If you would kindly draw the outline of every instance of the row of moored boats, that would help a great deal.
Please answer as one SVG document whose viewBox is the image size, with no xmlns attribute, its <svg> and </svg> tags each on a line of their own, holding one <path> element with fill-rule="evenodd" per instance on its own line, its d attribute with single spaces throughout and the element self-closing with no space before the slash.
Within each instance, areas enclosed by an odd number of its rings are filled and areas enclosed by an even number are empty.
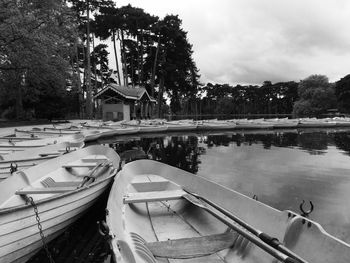
<svg viewBox="0 0 350 263">
<path fill-rule="evenodd" d="M 350 246 L 345 242 L 329 234 L 317 223 L 292 211 L 281 211 L 201 177 L 162 163 L 150 160 L 138 160 L 125 164 L 119 155 L 111 148 L 99 145 L 85 147 L 85 142 L 94 138 L 98 131 L 106 132 L 114 130 L 117 125 L 125 129 L 162 125 L 143 122 L 139 123 L 110 123 L 94 122 L 75 124 L 70 123 L 29 129 L 16 129 L 15 134 L 1 137 L 0 144 L 0 248 L 0 262 L 25 262 L 43 246 L 43 242 L 48 242 L 60 234 L 71 224 L 85 213 L 104 192 L 110 190 L 108 202 L 106 206 L 106 223 L 101 225 L 109 243 L 114 261 L 127 263 L 144 262 L 284 262 L 316 262 L 320 263 L 333 262 L 346 263 L 350 258 Z M 217 121 L 204 121 L 201 123 L 214 123 Z M 189 123 L 194 121 L 183 121 Z"/>
</svg>

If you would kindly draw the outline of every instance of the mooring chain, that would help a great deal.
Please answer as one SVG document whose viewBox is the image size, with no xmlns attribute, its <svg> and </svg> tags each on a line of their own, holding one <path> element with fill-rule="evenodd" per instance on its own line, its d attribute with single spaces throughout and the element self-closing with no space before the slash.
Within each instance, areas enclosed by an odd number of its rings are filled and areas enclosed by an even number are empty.
<svg viewBox="0 0 350 263">
<path fill-rule="evenodd" d="M 30 197 L 26 196 L 26 198 L 32 206 L 34 210 L 35 215 L 37 223 L 37 225 L 41 239 L 41 240 L 43 244 L 43 248 L 44 248 L 50 263 L 55 263 L 49 250 L 47 245 L 40 220 L 39 214 L 37 206 L 32 197 Z"/>
</svg>

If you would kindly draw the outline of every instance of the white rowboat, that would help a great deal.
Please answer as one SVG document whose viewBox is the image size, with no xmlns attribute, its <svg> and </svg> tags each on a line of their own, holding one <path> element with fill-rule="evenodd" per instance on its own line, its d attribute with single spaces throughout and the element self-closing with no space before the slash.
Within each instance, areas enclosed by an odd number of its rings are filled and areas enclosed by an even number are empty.
<svg viewBox="0 0 350 263">
<path fill-rule="evenodd" d="M 71 142 L 64 142 L 56 144 L 40 147 L 36 147 L 21 151 L 11 153 L 4 155 L 0 155 L 0 180 L 4 179 L 11 175 L 13 172 L 21 170 L 26 169 L 33 166 L 48 160 L 81 148 L 84 146 L 84 142 L 75 143 L 71 146 Z"/>
<path fill-rule="evenodd" d="M 125 165 L 115 178 L 108 200 L 106 218 L 111 246 L 116 262 L 138 263 L 173 262 L 193 262 L 272 263 L 276 262 L 329 263 L 348 263 L 350 256 L 350 245 L 330 235 L 317 223 L 290 211 L 279 211 L 260 202 L 217 184 L 201 177 L 167 165 L 150 160 L 138 160 Z"/>
<path fill-rule="evenodd" d="M 42 247 L 42 241 L 38 229 L 38 223 L 34 212 L 33 205 L 37 206 L 40 223 L 47 243 L 61 233 L 67 227 L 84 213 L 108 187 L 119 166 L 119 156 L 111 148 L 100 146 L 90 146 L 47 161 L 24 171 L 17 172 L 7 179 L 0 182 L 0 262 L 4 263 L 15 262 L 25 262 Z"/>
</svg>

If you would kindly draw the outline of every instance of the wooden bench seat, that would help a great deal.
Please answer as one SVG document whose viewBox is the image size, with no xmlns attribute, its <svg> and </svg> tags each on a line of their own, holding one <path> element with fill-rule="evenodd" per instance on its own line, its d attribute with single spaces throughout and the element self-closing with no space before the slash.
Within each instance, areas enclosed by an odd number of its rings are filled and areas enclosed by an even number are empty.
<svg viewBox="0 0 350 263">
<path fill-rule="evenodd" d="M 59 187 L 78 187 L 83 182 L 74 181 L 56 182 L 53 178 L 49 177 L 46 178 L 41 181 L 41 182 L 43 186 L 48 188 Z"/>
<path fill-rule="evenodd" d="M 124 196 L 123 200 L 124 204 L 134 203 L 151 202 L 161 201 L 170 200 L 174 200 L 182 198 L 182 196 L 186 194 L 183 190 L 179 189 L 177 190 L 156 191 L 146 192 L 142 192 L 128 193 L 128 195 Z"/>
</svg>

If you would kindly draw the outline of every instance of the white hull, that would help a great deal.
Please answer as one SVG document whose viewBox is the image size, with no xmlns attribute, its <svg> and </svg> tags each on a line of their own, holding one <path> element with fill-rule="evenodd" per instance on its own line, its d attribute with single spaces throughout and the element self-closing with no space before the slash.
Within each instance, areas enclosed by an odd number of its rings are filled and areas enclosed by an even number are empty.
<svg viewBox="0 0 350 263">
<path fill-rule="evenodd" d="M 59 136 L 35 140 L 15 141 L 4 142 L 0 142 L 0 149 L 23 149 L 28 148 L 39 147 L 65 142 L 70 142 L 74 147 L 74 143 L 78 143 L 78 144 L 84 141 L 84 136 L 80 134 L 77 134 L 73 135 L 69 135 Z"/>
<path fill-rule="evenodd" d="M 60 143 L 41 147 L 36 147 L 6 154 L 7 155 L 0 155 L 1 158 L 0 163 L 0 180 L 4 179 L 11 175 L 11 166 L 17 171 L 23 170 L 39 164 L 48 160 L 81 148 L 84 146 L 84 142 L 78 143 L 74 143 L 74 148 L 69 142 Z"/>
<path fill-rule="evenodd" d="M 146 126 L 140 125 L 139 128 L 139 133 L 153 133 L 162 132 L 166 132 L 168 128 L 167 126 L 159 125 L 161 126 L 152 125 Z"/>
<path fill-rule="evenodd" d="M 118 263 L 129 262 L 145 263 L 156 262 L 218 262 L 241 263 L 276 263 L 276 256 L 287 257 L 258 238 L 257 243 L 245 235 L 247 230 L 243 230 L 244 235 L 230 227 L 232 232 L 226 232 L 229 227 L 206 210 L 189 201 L 185 196 L 192 196 L 182 189 L 201 196 L 239 218 L 254 228 L 278 239 L 284 247 L 308 263 L 348 263 L 350 256 L 350 245 L 330 235 L 317 223 L 296 214 L 291 211 L 279 211 L 260 202 L 200 177 L 170 166 L 150 160 L 140 160 L 126 164 L 116 177 L 110 194 L 107 206 L 108 213 L 106 217 L 109 233 L 112 238 L 111 246 Z M 202 240 L 223 233 L 233 234 L 230 245 L 214 253 L 204 254 L 208 251 L 202 249 L 200 245 L 194 247 L 203 254 L 198 255 L 186 250 L 188 246 L 192 246 L 196 239 Z M 238 223 L 209 205 L 216 215 L 224 219 L 232 225 L 238 226 Z M 190 253 L 193 261 L 186 259 Z M 183 249 L 174 250 L 175 245 Z M 206 245 L 215 246 L 215 242 Z M 267 254 L 266 247 L 271 250 Z M 168 244 L 167 248 L 164 243 Z"/>
<path fill-rule="evenodd" d="M 16 213 L 12 213 L 4 219 L 5 222 L 0 225 L 0 233 L 3 233 L 0 237 L 0 262 L 5 263 L 9 263 L 26 256 L 28 252 L 33 251 L 42 247 L 41 238 L 38 232 L 38 225 L 35 218 L 32 206 L 26 206 L 23 211 L 17 211 Z M 110 180 L 101 183 L 101 184 L 76 194 L 61 198 L 51 202 L 37 205 L 41 223 L 45 236 L 52 236 L 54 237 L 76 220 L 91 206 L 96 202 L 98 198 L 108 187 Z M 11 231 L 16 228 L 16 232 Z"/>
<path fill-rule="evenodd" d="M 8 263 L 13 262 L 24 262 L 39 249 L 41 248 L 42 244 L 38 229 L 38 224 L 31 204 L 27 204 L 24 198 L 13 193 L 18 190 L 31 191 L 43 189 L 49 193 L 37 193 L 33 192 L 25 195 L 32 197 L 37 206 L 39 213 L 40 221 L 45 237 L 47 236 L 49 240 L 54 238 L 73 222 L 81 216 L 98 198 L 108 188 L 116 171 L 112 169 L 119 166 L 119 156 L 111 149 L 100 146 L 92 146 L 62 156 L 48 161 L 19 173 L 15 173 L 14 175 L 0 183 L 0 262 Z M 56 190 L 58 186 L 51 188 L 45 188 L 41 182 L 49 175 L 58 182 L 77 182 L 79 186 L 84 174 L 87 168 L 71 168 L 76 170 L 72 171 L 68 171 L 61 166 L 66 165 L 77 165 L 73 162 L 82 158 L 86 158 L 96 160 L 97 156 L 103 156 L 112 162 L 114 166 L 111 166 L 92 183 L 82 187 L 76 187 L 63 193 L 50 192 L 50 189 Z M 84 161 L 84 165 L 92 161 Z"/>
</svg>

